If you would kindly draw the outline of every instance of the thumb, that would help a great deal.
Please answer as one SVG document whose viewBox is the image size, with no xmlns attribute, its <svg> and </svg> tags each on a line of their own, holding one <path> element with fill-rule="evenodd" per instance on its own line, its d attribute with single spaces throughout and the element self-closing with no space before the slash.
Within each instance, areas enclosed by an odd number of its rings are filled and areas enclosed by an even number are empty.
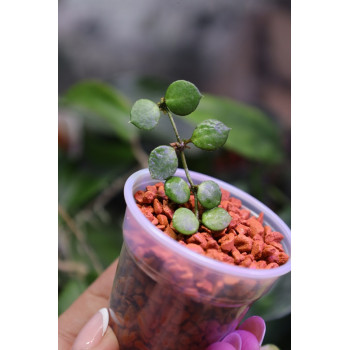
<svg viewBox="0 0 350 350">
<path fill-rule="evenodd" d="M 108 326 L 109 320 L 109 313 L 107 308 L 102 308 L 89 320 L 81 330 L 77 336 L 73 345 L 72 350 L 119 350 L 119 345 L 116 337 L 112 329 Z"/>
</svg>

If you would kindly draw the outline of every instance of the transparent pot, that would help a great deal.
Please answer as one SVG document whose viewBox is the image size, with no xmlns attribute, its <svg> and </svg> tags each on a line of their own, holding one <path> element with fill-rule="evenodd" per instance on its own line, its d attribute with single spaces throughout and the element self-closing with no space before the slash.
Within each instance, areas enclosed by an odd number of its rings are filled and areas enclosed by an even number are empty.
<svg viewBox="0 0 350 350">
<path fill-rule="evenodd" d="M 124 242 L 112 290 L 110 302 L 112 327 L 118 338 L 121 350 L 132 349 L 202 350 L 234 329 L 242 319 L 252 303 L 267 293 L 278 278 L 291 270 L 291 259 L 284 265 L 271 269 L 252 269 L 236 266 L 206 257 L 190 250 L 166 235 L 149 221 L 138 208 L 134 199 L 134 193 L 158 182 L 151 178 L 148 169 L 143 169 L 130 176 L 125 184 L 124 193 L 127 206 L 123 228 Z M 281 232 L 284 236 L 282 243 L 287 254 L 291 255 L 291 233 L 287 225 L 266 206 L 248 194 L 229 184 L 199 173 L 191 172 L 191 176 L 195 184 L 208 180 L 215 180 L 220 187 L 242 201 L 242 206 L 258 217 L 259 212 L 264 212 L 264 225 L 270 226 L 272 230 Z M 178 169 L 175 175 L 186 179 L 184 170 Z"/>
</svg>

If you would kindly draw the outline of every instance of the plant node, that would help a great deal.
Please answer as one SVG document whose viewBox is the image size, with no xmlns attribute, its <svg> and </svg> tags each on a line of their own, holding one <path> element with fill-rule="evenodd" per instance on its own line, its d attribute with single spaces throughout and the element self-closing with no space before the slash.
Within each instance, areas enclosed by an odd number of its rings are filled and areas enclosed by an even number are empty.
<svg viewBox="0 0 350 350">
<path fill-rule="evenodd" d="M 185 150 L 190 148 L 187 144 L 192 143 L 197 147 L 204 150 L 212 151 L 224 145 L 227 139 L 230 129 L 218 120 L 212 119 L 206 120 L 197 125 L 190 139 L 183 140 L 180 136 L 171 112 L 183 116 L 188 115 L 195 111 L 202 97 L 198 89 L 192 83 L 182 80 L 178 80 L 170 85 L 166 92 L 166 96 L 161 98 L 160 102 L 156 104 L 151 101 L 143 99 L 136 101 L 131 112 L 131 122 L 140 129 L 149 130 L 154 128 L 158 123 L 161 111 L 168 116 L 177 141 L 170 143 L 170 146 L 159 146 L 151 152 L 148 164 L 151 178 L 165 180 L 165 194 L 176 203 L 186 203 L 189 199 L 191 190 L 194 197 L 194 214 L 191 210 L 184 208 L 177 209 L 174 214 L 173 225 L 178 232 L 188 235 L 196 232 L 201 220 L 204 225 L 211 229 L 221 230 L 227 227 L 231 220 L 227 211 L 218 207 L 221 200 L 221 192 L 219 187 L 214 181 L 205 181 L 198 185 L 194 184 L 190 175 L 185 155 Z M 177 154 L 180 157 L 189 185 L 181 178 L 174 176 L 178 166 Z M 199 218 L 199 202 L 206 210 Z"/>
</svg>

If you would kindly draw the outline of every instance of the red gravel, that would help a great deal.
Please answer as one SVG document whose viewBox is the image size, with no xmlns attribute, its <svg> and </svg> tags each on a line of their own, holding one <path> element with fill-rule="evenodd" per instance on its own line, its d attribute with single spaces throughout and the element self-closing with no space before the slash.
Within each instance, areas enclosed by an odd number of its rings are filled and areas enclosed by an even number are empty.
<svg viewBox="0 0 350 350">
<path fill-rule="evenodd" d="M 172 218 L 175 210 L 181 207 L 185 207 L 194 211 L 194 196 L 192 195 L 187 203 L 180 205 L 169 201 L 164 191 L 164 184 L 160 182 L 153 186 L 147 186 L 146 191 L 137 191 L 134 196 L 138 206 L 143 213 L 150 221 L 167 235 L 193 251 L 214 259 L 238 266 L 259 269 L 268 269 L 277 267 L 284 264 L 288 261 L 289 257 L 284 250 L 282 245 L 283 235 L 278 232 L 272 231 L 270 227 L 263 224 L 263 213 L 260 213 L 258 217 L 253 216 L 248 209 L 243 208 L 240 200 L 231 196 L 229 192 L 222 189 L 222 200 L 219 206 L 228 211 L 232 218 L 231 222 L 227 228 L 221 231 L 212 231 L 201 224 L 198 232 L 190 236 L 184 235 L 175 231 L 172 222 Z M 204 209 L 199 204 L 200 216 Z"/>
</svg>

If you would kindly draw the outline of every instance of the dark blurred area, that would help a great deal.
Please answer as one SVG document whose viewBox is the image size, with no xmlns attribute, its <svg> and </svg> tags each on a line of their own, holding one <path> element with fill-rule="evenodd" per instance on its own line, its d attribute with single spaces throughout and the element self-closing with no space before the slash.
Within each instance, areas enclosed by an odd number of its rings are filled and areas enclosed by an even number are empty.
<svg viewBox="0 0 350 350">
<path fill-rule="evenodd" d="M 291 51 L 290 38 L 291 25 L 290 1 L 258 0 L 250 1 L 212 0 L 132 0 L 126 1 L 58 0 L 59 100 L 59 189 L 59 313 L 63 312 L 100 272 L 118 256 L 122 242 L 122 224 L 125 207 L 123 196 L 123 185 L 127 177 L 139 168 L 147 166 L 147 155 L 155 146 L 173 141 L 174 137 L 166 121 L 160 123 L 158 131 L 136 133 L 126 122 L 133 101 L 140 98 L 151 98 L 157 103 L 171 82 L 180 79 L 191 80 L 206 96 L 193 120 L 208 113 L 221 121 L 232 120 L 232 139 L 227 147 L 219 151 L 208 153 L 190 150 L 188 157 L 190 170 L 202 172 L 226 181 L 248 192 L 270 207 L 290 226 L 290 55 Z M 265 297 L 254 306 L 250 313 L 260 314 L 267 322 L 266 340 L 286 350 L 290 348 L 290 276 L 287 276 Z M 189 121 L 178 118 L 179 131 L 185 138 L 191 130 Z"/>
</svg>

